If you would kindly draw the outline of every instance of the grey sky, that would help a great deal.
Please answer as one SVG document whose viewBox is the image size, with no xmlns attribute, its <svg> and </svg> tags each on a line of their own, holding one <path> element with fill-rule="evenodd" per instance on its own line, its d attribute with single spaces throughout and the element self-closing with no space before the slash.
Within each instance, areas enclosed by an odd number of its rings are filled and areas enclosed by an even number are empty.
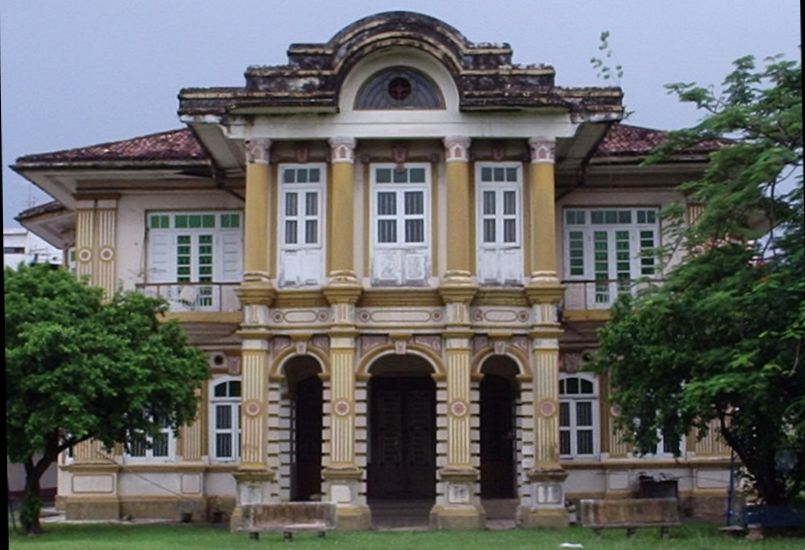
<svg viewBox="0 0 805 550">
<path fill-rule="evenodd" d="M 2 75 L 3 226 L 15 226 L 14 216 L 23 208 L 50 200 L 7 168 L 18 156 L 112 141 L 181 127 L 176 115 L 178 89 L 193 86 L 243 86 L 243 72 L 248 65 L 284 64 L 288 45 L 293 42 L 324 42 L 348 23 L 374 13 L 391 10 L 418 11 L 446 21 L 474 42 L 507 42 L 513 47 L 515 63 L 547 63 L 556 68 L 558 86 L 609 85 L 596 77 L 589 58 L 597 56 L 600 32 L 610 31 L 610 45 L 625 74 L 621 80 L 627 108 L 634 111 L 629 123 L 670 130 L 695 123 L 699 116 L 691 107 L 681 106 L 662 86 L 680 80 L 719 85 L 734 59 L 751 53 L 759 58 L 783 52 L 788 58 L 800 58 L 801 30 L 799 0 L 613 0 L 609 1 L 503 0 L 474 3 L 442 0 L 259 1 L 141 0 L 134 2 L 103 0 L 4 0 L 0 5 L 0 67 Z"/>
</svg>

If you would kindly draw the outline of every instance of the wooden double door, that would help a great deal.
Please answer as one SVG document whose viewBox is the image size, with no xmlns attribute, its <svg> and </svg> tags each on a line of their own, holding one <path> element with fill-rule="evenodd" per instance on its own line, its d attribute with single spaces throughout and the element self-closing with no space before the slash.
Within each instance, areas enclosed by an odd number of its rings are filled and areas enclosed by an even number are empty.
<svg viewBox="0 0 805 550">
<path fill-rule="evenodd" d="M 436 468 L 435 385 L 430 376 L 381 376 L 370 379 L 370 458 L 368 466 L 368 497 L 376 499 L 431 499 L 435 497 Z"/>
</svg>

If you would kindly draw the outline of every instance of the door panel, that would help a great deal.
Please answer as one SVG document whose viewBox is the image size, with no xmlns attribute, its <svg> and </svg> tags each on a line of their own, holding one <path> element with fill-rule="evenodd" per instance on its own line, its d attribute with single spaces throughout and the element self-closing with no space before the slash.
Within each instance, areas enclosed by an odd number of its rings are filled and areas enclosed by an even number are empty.
<svg viewBox="0 0 805 550">
<path fill-rule="evenodd" d="M 295 432 L 295 464 L 293 480 L 292 500 L 301 501 L 310 501 L 312 496 L 321 493 L 321 471 L 322 467 L 321 454 L 322 410 L 322 384 L 318 376 L 312 376 L 299 382 L 297 386 Z"/>
<path fill-rule="evenodd" d="M 432 498 L 435 494 L 435 386 L 429 377 L 380 377 L 371 380 L 371 456 L 369 466 L 369 497 L 374 498 Z"/>
<path fill-rule="evenodd" d="M 485 375 L 482 381 L 480 390 L 481 404 L 481 498 L 511 498 L 515 497 L 514 486 L 515 472 L 514 457 L 513 392 L 511 383 L 503 377 L 492 375 Z"/>
</svg>

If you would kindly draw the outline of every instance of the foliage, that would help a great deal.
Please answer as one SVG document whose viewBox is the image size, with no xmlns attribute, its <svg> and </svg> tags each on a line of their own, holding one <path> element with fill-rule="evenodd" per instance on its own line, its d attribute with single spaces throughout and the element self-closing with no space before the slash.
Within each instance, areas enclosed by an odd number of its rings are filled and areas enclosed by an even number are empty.
<svg viewBox="0 0 805 550">
<path fill-rule="evenodd" d="M 666 225 L 679 228 L 675 244 L 686 260 L 668 272 L 663 285 L 635 297 L 624 296 L 613 310 L 612 320 L 600 331 L 600 347 L 593 361 L 593 368 L 610 375 L 614 403 L 621 409 L 620 426 L 643 453 L 656 447 L 658 432 L 681 438 L 692 428 L 702 437 L 716 421 L 722 436 L 739 457 L 760 498 L 771 504 L 794 500 L 805 487 L 805 370 L 802 359 L 805 336 L 805 241 L 803 221 L 801 63 L 772 58 L 760 69 L 750 56 L 735 61 L 735 69 L 725 78 L 723 94 L 688 83 L 668 86 L 682 101 L 692 102 L 707 113 L 697 126 L 672 133 L 650 160 L 656 163 L 674 152 L 705 143 L 723 145 L 711 155 L 703 176 L 680 187 L 690 201 L 704 204 L 704 214 L 690 226 L 681 223 L 679 207 L 667 211 Z"/>
<path fill-rule="evenodd" d="M 197 406 L 196 391 L 209 374 L 201 351 L 187 345 L 184 334 L 176 323 L 162 323 L 160 317 L 165 310 L 164 302 L 134 292 L 120 293 L 105 303 L 101 290 L 79 282 L 68 272 L 41 265 L 29 266 L 21 265 L 18 270 L 5 269 L 5 337 L 7 454 L 12 461 L 24 463 L 26 471 L 26 499 L 38 490 L 39 477 L 62 451 L 90 438 L 98 440 L 108 449 L 136 434 L 155 435 L 161 428 L 153 419 L 161 419 L 175 429 L 194 420 Z M 25 526 L 38 530 L 37 522 Z"/>
</svg>

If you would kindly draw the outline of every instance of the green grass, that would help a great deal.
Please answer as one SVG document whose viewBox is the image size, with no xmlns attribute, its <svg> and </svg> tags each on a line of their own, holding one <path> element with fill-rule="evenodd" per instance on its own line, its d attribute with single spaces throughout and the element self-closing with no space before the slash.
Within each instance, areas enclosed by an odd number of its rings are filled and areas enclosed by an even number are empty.
<svg viewBox="0 0 805 550">
<path fill-rule="evenodd" d="M 577 527 L 564 530 L 462 531 L 376 532 L 330 533 L 323 539 L 307 533 L 294 535 L 293 547 L 284 542 L 280 534 L 262 534 L 259 541 L 250 540 L 247 534 L 231 533 L 227 529 L 196 525 L 153 525 L 45 524 L 45 534 L 37 537 L 29 537 L 11 532 L 9 539 L 11 549 L 106 550 L 171 550 L 181 548 L 225 550 L 230 549 L 294 548 L 371 549 L 385 550 L 402 549 L 426 550 L 431 548 L 464 550 L 483 549 L 558 549 L 562 542 L 582 543 L 585 550 L 646 549 L 653 548 L 710 550 L 750 548 L 798 550 L 805 547 L 805 539 L 773 537 L 760 541 L 749 541 L 720 534 L 714 525 L 687 525 L 671 530 L 670 540 L 660 540 L 657 529 L 640 529 L 633 538 L 627 538 L 624 530 L 606 530 L 600 538 L 588 530 Z"/>
</svg>

